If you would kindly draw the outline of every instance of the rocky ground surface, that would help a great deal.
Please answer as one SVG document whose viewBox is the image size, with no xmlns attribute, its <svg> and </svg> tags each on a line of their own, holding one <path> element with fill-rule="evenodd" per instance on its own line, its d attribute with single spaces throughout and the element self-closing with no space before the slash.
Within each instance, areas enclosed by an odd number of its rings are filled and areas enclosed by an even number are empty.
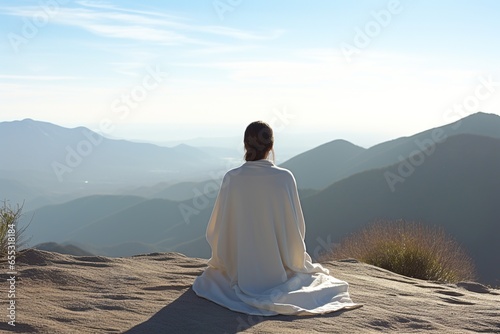
<svg viewBox="0 0 500 334">
<path fill-rule="evenodd" d="M 30 249 L 18 254 L 16 282 L 16 327 L 9 326 L 7 315 L 8 270 L 6 261 L 0 263 L 1 318 L 0 332 L 39 333 L 229 333 L 396 333 L 500 333 L 500 291 L 488 288 L 476 283 L 444 284 L 409 278 L 372 266 L 348 260 L 324 263 L 333 276 L 349 282 L 351 298 L 356 302 L 364 304 L 363 308 L 317 316 L 280 316 L 268 317 L 250 316 L 231 311 L 196 296 L 191 288 L 193 281 L 206 268 L 206 260 L 187 257 L 178 253 L 149 254 L 125 258 L 110 258 L 95 256 L 73 256 Z"/>
</svg>

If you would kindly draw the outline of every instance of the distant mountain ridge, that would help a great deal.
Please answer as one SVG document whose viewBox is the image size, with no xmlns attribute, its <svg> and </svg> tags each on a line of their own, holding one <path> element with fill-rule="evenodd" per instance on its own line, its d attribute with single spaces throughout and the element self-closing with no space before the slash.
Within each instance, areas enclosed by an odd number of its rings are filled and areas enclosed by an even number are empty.
<svg viewBox="0 0 500 334">
<path fill-rule="evenodd" d="M 300 188 L 308 188 L 319 189 L 329 182 L 335 182 L 334 174 L 336 170 L 347 170 L 352 163 L 353 159 L 367 150 L 344 140 L 334 140 L 298 155 L 282 164 L 281 167 L 289 169 L 293 172 Z"/>
<path fill-rule="evenodd" d="M 164 199 L 148 199 L 136 196 L 96 195 L 73 200 L 66 203 L 47 206 L 25 213 L 25 219 L 33 219 L 26 233 L 31 239 L 32 245 L 46 242 L 67 243 L 74 244 L 91 253 L 112 256 L 128 256 L 140 253 L 175 250 L 181 245 L 203 236 L 214 202 L 212 197 L 205 202 L 198 202 L 193 199 L 177 202 Z M 208 244 L 201 243 L 191 250 L 197 254 L 205 254 L 209 251 Z M 182 208 L 187 212 L 183 214 Z"/>
<path fill-rule="evenodd" d="M 461 134 L 469 134 L 487 136 L 500 139 L 500 116 L 494 114 L 476 113 L 450 124 L 422 132 L 409 137 L 403 137 L 379 144 L 367 149 L 363 149 L 347 142 L 337 140 L 320 146 L 297 156 L 285 162 L 281 166 L 291 170 L 294 174 L 300 188 L 307 188 L 320 189 L 357 173 L 387 166 L 408 158 L 411 155 L 423 150 L 429 145 L 437 144 L 434 139 L 438 131 L 439 137 L 444 139 Z"/>
<path fill-rule="evenodd" d="M 172 148 L 162 147 L 152 144 L 130 142 L 123 140 L 108 139 L 84 127 L 69 129 L 49 123 L 26 119 L 21 121 L 5 122 L 0 123 L 0 154 L 11 158 L 2 162 L 1 170 L 25 170 L 51 172 L 58 181 L 75 180 L 114 180 L 119 177 L 141 173 L 161 172 L 166 173 L 180 173 L 185 169 L 193 169 L 203 163 L 210 163 L 210 156 L 200 150 L 183 144 Z M 62 171 L 57 171 L 59 164 Z"/>
<path fill-rule="evenodd" d="M 108 139 L 84 127 L 67 128 L 44 122 L 26 119 L 21 121 L 0 122 L 0 156 L 9 158 L 2 158 L 0 165 L 0 184 L 6 185 L 0 189 L 0 198 L 7 198 L 14 202 L 35 201 L 40 196 L 40 203 L 48 203 L 61 197 L 69 195 L 69 199 L 102 192 L 108 193 L 127 186 L 142 186 L 186 178 L 221 166 L 220 159 L 211 156 L 202 150 L 182 144 L 171 148 L 143 143 L 138 143 L 122 140 Z"/>
</svg>

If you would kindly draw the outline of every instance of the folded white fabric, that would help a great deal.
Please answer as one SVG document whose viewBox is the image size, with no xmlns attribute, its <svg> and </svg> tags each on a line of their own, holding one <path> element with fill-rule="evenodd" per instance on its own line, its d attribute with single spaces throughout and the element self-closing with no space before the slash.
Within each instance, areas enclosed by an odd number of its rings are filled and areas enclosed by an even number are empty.
<svg viewBox="0 0 500 334">
<path fill-rule="evenodd" d="M 306 250 L 304 241 L 305 225 L 295 180 L 291 172 L 276 166 L 269 160 L 248 161 L 241 166 L 230 171 L 225 175 L 207 228 L 207 239 L 212 249 L 212 256 L 208 263 L 209 267 L 194 282 L 193 289 L 198 295 L 233 310 L 247 314 L 269 316 L 279 314 L 321 314 L 361 306 L 352 302 L 349 296 L 347 283 L 330 276 L 327 269 L 312 261 Z"/>
</svg>

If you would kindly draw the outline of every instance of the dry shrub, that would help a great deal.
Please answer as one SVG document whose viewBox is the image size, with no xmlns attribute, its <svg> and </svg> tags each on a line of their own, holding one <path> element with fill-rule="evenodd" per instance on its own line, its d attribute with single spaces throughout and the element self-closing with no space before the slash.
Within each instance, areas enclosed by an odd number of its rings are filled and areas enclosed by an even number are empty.
<svg viewBox="0 0 500 334">
<path fill-rule="evenodd" d="M 427 226 L 421 223 L 401 221 L 378 221 L 369 225 L 357 233 L 345 239 L 328 254 L 323 256 L 323 260 L 354 258 L 360 261 L 380 267 L 399 274 L 420 279 L 454 283 L 460 281 L 475 279 L 475 270 L 472 260 L 462 249 L 458 243 L 441 228 Z"/>
<path fill-rule="evenodd" d="M 28 240 L 24 238 L 24 233 L 27 227 L 19 228 L 18 224 L 20 219 L 22 215 L 22 206 L 17 205 L 16 209 L 12 207 L 6 202 L 8 201 L 3 201 L 3 205 L 0 209 L 0 259 L 8 253 L 9 235 L 9 225 L 15 225 L 15 241 L 16 249 L 18 250 L 27 244 Z"/>
</svg>

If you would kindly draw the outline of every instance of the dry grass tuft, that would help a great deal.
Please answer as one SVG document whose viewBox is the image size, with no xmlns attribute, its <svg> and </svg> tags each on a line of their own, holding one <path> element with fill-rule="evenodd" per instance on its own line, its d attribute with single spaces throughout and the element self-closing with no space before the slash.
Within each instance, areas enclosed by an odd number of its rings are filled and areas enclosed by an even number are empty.
<svg viewBox="0 0 500 334">
<path fill-rule="evenodd" d="M 345 239 L 329 253 L 324 255 L 320 260 L 324 261 L 351 258 L 386 269 L 399 274 L 420 279 L 454 283 L 460 281 L 471 280 L 475 279 L 475 269 L 472 260 L 463 250 L 458 243 L 441 228 L 427 226 L 421 223 L 413 222 L 402 221 L 378 221 L 369 225 L 357 233 Z"/>
<path fill-rule="evenodd" d="M 19 221 L 22 215 L 22 211 L 23 207 L 18 205 L 16 208 L 11 207 L 5 200 L 2 207 L 0 207 L 0 259 L 8 253 L 9 237 L 12 245 L 12 240 L 15 244 L 15 249 L 19 250 L 23 246 L 29 241 L 25 239 L 23 234 L 28 226 L 21 228 L 18 227 Z M 10 227 L 14 226 L 14 229 L 10 228 Z M 10 233 L 10 232 L 14 230 L 14 233 Z"/>
</svg>

